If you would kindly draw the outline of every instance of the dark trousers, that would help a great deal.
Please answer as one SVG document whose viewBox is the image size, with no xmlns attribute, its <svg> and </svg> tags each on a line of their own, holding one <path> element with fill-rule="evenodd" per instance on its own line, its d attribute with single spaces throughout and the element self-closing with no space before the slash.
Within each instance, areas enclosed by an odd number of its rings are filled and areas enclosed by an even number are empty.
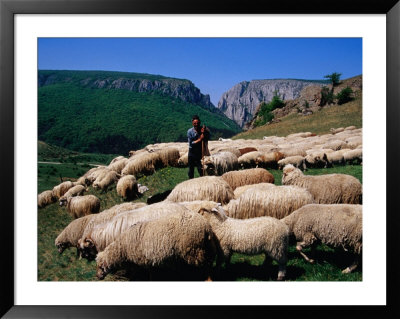
<svg viewBox="0 0 400 319">
<path fill-rule="evenodd" d="M 194 177 L 194 168 L 197 167 L 198 172 L 200 176 L 203 176 L 202 164 L 201 163 L 201 158 L 200 158 L 189 156 L 188 159 L 188 167 L 189 167 L 188 171 L 188 175 L 189 179 L 195 178 Z"/>
</svg>

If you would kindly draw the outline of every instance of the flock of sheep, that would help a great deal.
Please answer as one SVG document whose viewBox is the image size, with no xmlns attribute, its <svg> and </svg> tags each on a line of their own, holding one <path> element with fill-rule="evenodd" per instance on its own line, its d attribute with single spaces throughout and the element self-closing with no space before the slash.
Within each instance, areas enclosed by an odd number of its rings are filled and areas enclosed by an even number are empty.
<svg viewBox="0 0 400 319">
<path fill-rule="evenodd" d="M 176 267 L 178 263 L 193 266 L 210 281 L 214 260 L 218 270 L 224 262 L 228 265 L 233 251 L 249 255 L 264 253 L 267 259 L 275 260 L 279 266 L 277 280 L 285 280 L 289 237 L 294 236 L 297 242 L 296 249 L 310 263 L 315 262 L 301 250 L 320 242 L 354 252 L 354 263 L 345 269 L 344 274 L 352 271 L 359 265 L 362 248 L 362 186 L 357 178 L 343 174 L 330 174 L 315 176 L 304 175 L 302 171 L 308 167 L 327 167 L 362 161 L 362 130 L 353 127 L 332 130 L 331 134 L 318 136 L 310 133 L 298 133 L 283 137 L 265 137 L 261 140 L 227 140 L 209 141 L 210 156 L 205 157 L 203 163 L 208 175 L 179 183 L 161 202 L 150 204 L 130 202 L 142 193 L 136 178 L 153 173 L 163 166 L 187 166 L 187 143 L 164 143 L 149 145 L 142 150 L 129 152 L 129 159 L 119 155 L 107 166 L 99 166 L 88 171 L 75 182 L 67 181 L 38 195 L 38 207 L 59 201 L 75 219 L 56 237 L 55 244 L 61 254 L 68 247 L 76 247 L 79 256 L 97 262 L 97 278 L 103 279 L 108 273 L 130 265 L 141 268 L 168 266 Z M 91 187 L 105 191 L 115 183 L 117 193 L 128 202 L 100 211 L 100 201 L 95 195 L 82 195 Z M 267 168 L 283 168 L 282 186 L 275 186 L 274 178 Z"/>
</svg>

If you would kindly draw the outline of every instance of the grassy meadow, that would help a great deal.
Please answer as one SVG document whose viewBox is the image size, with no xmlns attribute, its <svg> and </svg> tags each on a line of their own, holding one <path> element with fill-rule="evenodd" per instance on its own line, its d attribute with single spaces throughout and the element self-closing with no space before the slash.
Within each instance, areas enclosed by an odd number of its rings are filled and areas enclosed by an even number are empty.
<svg viewBox="0 0 400 319">
<path fill-rule="evenodd" d="M 96 262 L 77 258 L 75 248 L 66 250 L 63 254 L 59 254 L 54 244 L 54 240 L 58 235 L 72 220 L 65 208 L 55 203 L 38 210 L 38 281 L 98 281 L 95 275 L 96 267 Z M 295 242 L 291 242 L 289 250 L 289 259 L 287 267 L 287 281 L 362 281 L 362 268 L 357 269 L 354 273 L 342 275 L 341 271 L 351 263 L 351 257 L 339 249 L 335 250 L 323 245 L 318 245 L 316 253 L 316 264 L 312 265 L 305 262 L 303 258 L 296 252 Z M 214 280 L 227 281 L 268 281 L 276 279 L 278 268 L 277 263 L 262 265 L 265 257 L 263 254 L 253 256 L 234 254 L 228 267 L 224 264 L 219 274 L 215 274 Z M 49 189 L 60 183 L 60 176 L 64 179 L 74 180 L 90 169 L 92 162 L 84 164 L 69 162 L 58 164 L 38 164 L 38 192 Z M 135 200 L 145 202 L 149 196 L 172 188 L 177 184 L 187 179 L 187 168 L 180 168 L 168 167 L 157 171 L 154 175 L 141 177 L 137 182 L 148 187 L 149 191 L 145 192 L 144 196 Z M 304 173 L 312 175 L 334 173 L 343 173 L 355 176 L 362 182 L 362 166 L 345 166 L 326 169 L 309 169 Z M 96 195 L 101 201 L 101 211 L 124 201 L 118 196 L 114 185 L 107 192 L 103 193 L 90 187 L 88 193 Z M 175 272 L 161 270 L 153 275 L 152 279 L 159 281 L 171 280 L 175 281 L 186 280 L 198 280 L 192 274 L 179 271 Z M 138 272 L 132 275 L 128 272 L 121 271 L 106 276 L 105 281 L 139 281 L 148 280 L 147 274 Z M 275 176 L 275 185 L 281 185 L 282 171 L 278 170 L 268 170 Z M 103 162 L 96 162 L 100 164 L 108 164 L 110 160 L 103 157 Z"/>
</svg>

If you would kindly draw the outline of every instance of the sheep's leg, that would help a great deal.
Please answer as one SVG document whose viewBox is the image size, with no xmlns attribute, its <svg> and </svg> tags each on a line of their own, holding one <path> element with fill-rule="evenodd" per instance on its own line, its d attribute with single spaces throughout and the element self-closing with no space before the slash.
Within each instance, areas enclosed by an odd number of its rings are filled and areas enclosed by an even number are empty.
<svg viewBox="0 0 400 319">
<path fill-rule="evenodd" d="M 342 271 L 343 274 L 345 274 L 353 272 L 358 266 L 359 262 L 359 258 L 356 258 L 352 264 L 343 270 Z"/>
<path fill-rule="evenodd" d="M 297 251 L 298 251 L 303 258 L 308 262 L 312 264 L 313 264 L 316 262 L 312 259 L 311 259 L 303 252 L 302 251 L 304 244 L 304 242 L 298 242 L 296 246 Z"/>
<path fill-rule="evenodd" d="M 283 281 L 285 279 L 286 275 L 286 264 L 279 264 L 278 278 L 276 279 L 279 281 Z"/>
</svg>

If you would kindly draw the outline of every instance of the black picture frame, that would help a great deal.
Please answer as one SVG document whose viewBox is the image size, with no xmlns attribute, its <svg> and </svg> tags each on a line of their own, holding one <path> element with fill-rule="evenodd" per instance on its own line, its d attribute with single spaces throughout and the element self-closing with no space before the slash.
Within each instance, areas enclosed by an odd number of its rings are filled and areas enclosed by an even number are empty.
<svg viewBox="0 0 400 319">
<path fill-rule="evenodd" d="M 363 0 L 324 0 L 312 0 L 256 1 L 250 0 L 243 2 L 160 0 L 56 0 L 49 1 L 37 0 L 0 0 L 0 129 L 0 172 L 1 190 L 0 194 L 2 229 L 0 233 L 2 245 L 1 249 L 0 314 L 7 318 L 160 318 L 247 317 L 251 315 L 304 317 L 317 315 L 326 317 L 345 318 L 364 316 L 370 316 L 382 318 L 394 318 L 400 316 L 397 290 L 399 278 L 395 260 L 398 249 L 399 238 L 396 231 L 398 224 L 398 208 L 395 201 L 397 190 L 396 182 L 399 175 L 398 137 L 400 132 L 399 118 L 400 98 L 399 64 L 400 50 L 400 5 L 397 0 L 384 1 Z M 382 277 L 387 283 L 387 306 L 214 306 L 16 306 L 14 302 L 15 291 L 14 284 L 14 188 L 15 184 L 14 127 L 14 19 L 16 14 L 234 14 L 385 14 L 387 19 L 387 90 L 386 171 L 387 183 L 386 206 L 387 228 L 387 277 Z M 385 199 L 380 197 L 382 208 Z M 382 270 L 376 269 L 378 273 Z"/>
</svg>

